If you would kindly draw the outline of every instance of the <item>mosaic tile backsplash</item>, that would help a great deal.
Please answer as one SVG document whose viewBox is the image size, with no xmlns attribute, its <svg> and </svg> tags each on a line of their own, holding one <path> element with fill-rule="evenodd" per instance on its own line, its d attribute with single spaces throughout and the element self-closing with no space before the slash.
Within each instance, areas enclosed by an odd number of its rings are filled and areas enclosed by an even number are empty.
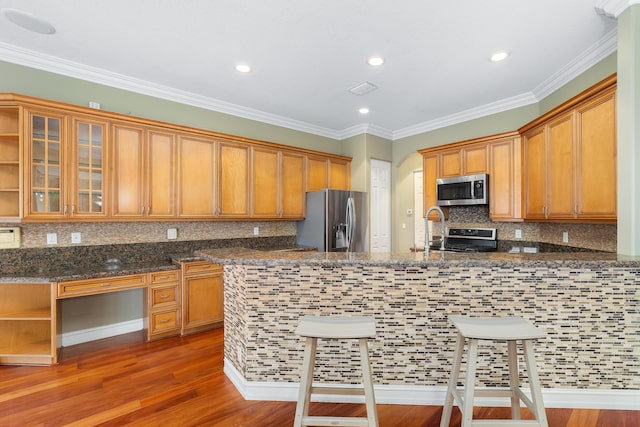
<svg viewBox="0 0 640 427">
<path fill-rule="evenodd" d="M 225 356 L 249 382 L 298 382 L 304 342 L 294 331 L 302 315 L 372 315 L 376 318 L 378 335 L 369 344 L 375 384 L 401 384 L 445 387 L 449 375 L 455 340 L 454 329 L 446 318 L 451 315 L 501 316 L 518 315 L 529 320 L 547 332 L 547 338 L 536 341 L 535 350 L 542 386 L 546 388 L 583 389 L 640 389 L 640 337 L 638 333 L 640 294 L 640 269 L 619 267 L 567 268 L 524 267 L 501 265 L 488 268 L 439 265 L 394 267 L 356 264 L 336 266 L 295 264 L 291 265 L 228 265 L 225 269 Z M 357 348 L 352 344 L 320 340 L 318 380 L 325 382 L 359 382 Z M 504 343 L 481 345 L 478 373 L 480 383 L 505 386 L 508 381 Z"/>
</svg>

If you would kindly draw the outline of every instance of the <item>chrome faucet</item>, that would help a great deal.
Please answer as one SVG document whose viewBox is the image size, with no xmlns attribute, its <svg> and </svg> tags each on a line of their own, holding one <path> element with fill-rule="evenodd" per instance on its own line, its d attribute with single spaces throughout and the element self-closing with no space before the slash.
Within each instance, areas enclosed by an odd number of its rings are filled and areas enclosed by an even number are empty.
<svg viewBox="0 0 640 427">
<path fill-rule="evenodd" d="M 441 231 L 440 250 L 443 251 L 445 250 L 445 217 L 444 213 L 441 208 L 437 206 L 433 206 L 427 210 L 425 217 L 425 254 L 428 254 L 430 244 L 433 240 L 429 240 L 429 235 L 428 218 L 431 211 L 437 211 L 439 216 L 441 225 Z"/>
</svg>

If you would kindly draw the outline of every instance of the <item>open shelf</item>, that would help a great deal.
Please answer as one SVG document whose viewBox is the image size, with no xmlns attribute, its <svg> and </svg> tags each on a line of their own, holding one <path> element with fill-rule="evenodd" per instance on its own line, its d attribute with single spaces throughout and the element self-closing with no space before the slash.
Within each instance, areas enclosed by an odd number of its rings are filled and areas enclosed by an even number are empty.
<svg viewBox="0 0 640 427">
<path fill-rule="evenodd" d="M 20 146 L 20 111 L 19 107 L 11 106 L 0 106 L 0 218 L 18 218 L 20 215 L 20 159 L 21 155 Z"/>
</svg>

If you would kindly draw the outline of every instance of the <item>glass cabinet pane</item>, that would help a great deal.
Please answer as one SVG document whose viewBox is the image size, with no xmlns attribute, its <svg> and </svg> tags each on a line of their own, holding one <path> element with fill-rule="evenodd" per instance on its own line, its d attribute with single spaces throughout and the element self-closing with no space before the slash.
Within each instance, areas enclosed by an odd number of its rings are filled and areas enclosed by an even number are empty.
<svg viewBox="0 0 640 427">
<path fill-rule="evenodd" d="M 63 212 L 62 188 L 62 147 L 61 143 L 62 119 L 58 117 L 51 117 L 33 114 L 31 118 L 31 139 L 30 143 L 31 171 L 31 213 L 48 213 L 59 214 Z"/>
<path fill-rule="evenodd" d="M 104 188 L 103 173 L 103 161 L 104 157 L 103 136 L 107 125 L 82 121 L 76 121 L 76 171 L 77 191 L 76 198 L 76 214 L 90 214 L 103 212 L 102 201 L 102 196 Z"/>
</svg>

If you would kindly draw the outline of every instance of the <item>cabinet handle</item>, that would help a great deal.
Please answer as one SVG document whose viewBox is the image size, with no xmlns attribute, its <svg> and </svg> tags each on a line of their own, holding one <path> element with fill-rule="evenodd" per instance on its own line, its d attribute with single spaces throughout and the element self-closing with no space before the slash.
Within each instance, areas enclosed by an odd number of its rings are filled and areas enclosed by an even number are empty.
<svg viewBox="0 0 640 427">
<path fill-rule="evenodd" d="M 168 323 L 169 321 L 169 319 L 163 319 L 158 323 Z"/>
<path fill-rule="evenodd" d="M 144 214 L 145 208 L 146 207 L 142 206 L 141 207 L 140 213 L 143 214 Z"/>
<path fill-rule="evenodd" d="M 75 215 L 75 205 L 71 205 L 71 214 L 72 216 Z"/>
<path fill-rule="evenodd" d="M 107 287 L 111 286 L 111 283 L 102 283 L 98 286 L 103 287 Z"/>
<path fill-rule="evenodd" d="M 148 212 L 146 212 L 148 216 L 150 213 L 150 206 L 147 206 L 146 211 Z"/>
<path fill-rule="evenodd" d="M 63 214 L 66 215 L 67 213 L 67 205 L 64 205 L 63 210 Z"/>
<path fill-rule="evenodd" d="M 165 299 L 169 297 L 169 295 L 168 295 L 164 294 L 166 295 L 161 295 L 160 297 L 161 299 Z"/>
</svg>

